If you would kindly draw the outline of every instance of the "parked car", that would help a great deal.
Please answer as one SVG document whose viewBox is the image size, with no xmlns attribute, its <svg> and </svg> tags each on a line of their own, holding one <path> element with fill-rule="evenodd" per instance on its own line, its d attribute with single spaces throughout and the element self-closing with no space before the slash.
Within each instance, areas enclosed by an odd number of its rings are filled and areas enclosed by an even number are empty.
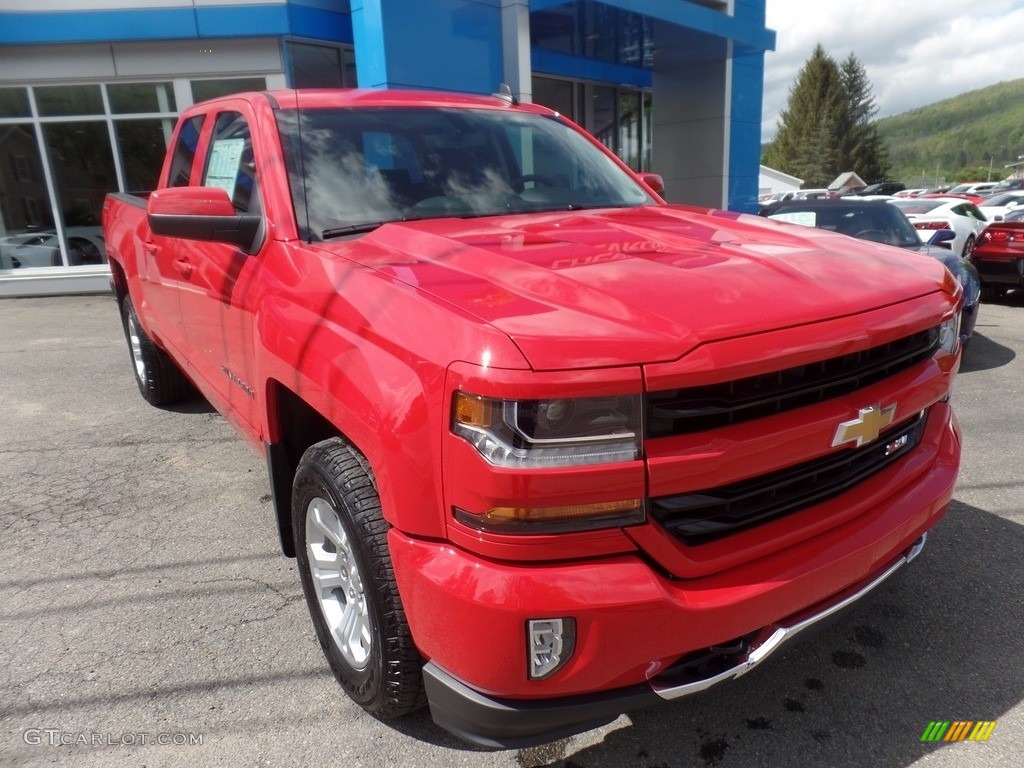
<svg viewBox="0 0 1024 768">
<path fill-rule="evenodd" d="M 964 298 L 961 320 L 961 338 L 965 344 L 971 339 L 976 322 L 982 284 L 974 265 L 937 242 L 949 238 L 950 230 L 936 231 L 932 236 L 934 242 L 922 242 L 919 233 L 900 209 L 886 201 L 864 200 L 854 195 L 838 199 L 799 201 L 792 200 L 777 204 L 760 212 L 766 217 L 831 231 L 861 239 L 885 244 L 928 255 L 941 261 L 956 278 L 963 288 Z"/>
<path fill-rule="evenodd" d="M 998 183 L 990 190 L 989 194 L 994 195 L 1013 190 L 1024 189 L 1024 177 L 1020 178 L 1012 177 Z"/>
<path fill-rule="evenodd" d="M 913 198 L 929 192 L 930 190 L 926 188 L 911 188 L 909 189 L 904 189 L 893 193 L 893 197 L 904 198 Z"/>
<path fill-rule="evenodd" d="M 601 143 L 545 107 L 505 99 L 421 91 L 317 89 L 238 94 L 193 105 L 180 115 L 157 188 L 147 196 L 111 193 L 102 208 L 112 279 L 133 378 L 146 402 L 168 405 L 196 386 L 266 460 L 270 490 L 264 524 L 275 527 L 301 581 L 317 641 L 343 690 L 378 719 L 399 718 L 428 702 L 435 722 L 478 746 L 521 749 L 609 723 L 623 712 L 688 695 L 751 671 L 791 637 L 855 602 L 916 556 L 953 497 L 962 441 L 948 396 L 960 362 L 961 290 L 941 264 L 884 246 L 724 211 L 669 205 Z M 200 521 L 182 519 L 183 530 L 202 536 Z M 264 529 L 247 517 L 238 536 Z"/>
<path fill-rule="evenodd" d="M 21 233 L 0 238 L 0 268 L 5 270 L 38 267 L 62 266 L 58 234 L 53 230 L 41 230 Z M 101 227 L 96 227 L 71 227 L 66 230 L 70 262 L 72 266 L 106 263 L 106 251 Z"/>
<path fill-rule="evenodd" d="M 979 207 L 989 221 L 1000 221 L 1009 212 L 1017 208 L 1024 208 L 1024 189 L 1018 189 L 995 194 L 979 203 Z"/>
<path fill-rule="evenodd" d="M 901 191 L 905 190 L 905 185 L 900 182 L 881 182 L 868 185 L 857 191 L 849 193 L 850 196 L 873 196 L 882 195 L 889 196 Z"/>
<path fill-rule="evenodd" d="M 977 195 L 984 196 L 996 187 L 999 182 L 970 182 L 960 184 L 947 191 L 951 194 L 956 194 Z"/>
<path fill-rule="evenodd" d="M 960 198 L 944 196 L 942 197 L 921 197 L 908 200 L 894 199 L 888 202 L 902 211 L 919 232 L 922 240 L 927 240 L 936 231 L 944 229 L 952 229 L 957 235 L 951 246 L 952 250 L 965 258 L 969 256 L 988 221 L 976 204 Z"/>
<path fill-rule="evenodd" d="M 808 189 L 798 190 L 794 196 L 789 199 L 795 199 L 799 200 L 824 198 L 830 196 L 830 193 L 828 189 L 820 188 Z"/>
<path fill-rule="evenodd" d="M 990 223 L 983 232 L 974 251 L 971 255 L 971 261 L 977 270 L 981 281 L 981 294 L 984 301 L 992 301 L 1002 297 L 1012 288 L 1024 288 L 1024 208 L 1007 214 L 1003 221 Z"/>
</svg>

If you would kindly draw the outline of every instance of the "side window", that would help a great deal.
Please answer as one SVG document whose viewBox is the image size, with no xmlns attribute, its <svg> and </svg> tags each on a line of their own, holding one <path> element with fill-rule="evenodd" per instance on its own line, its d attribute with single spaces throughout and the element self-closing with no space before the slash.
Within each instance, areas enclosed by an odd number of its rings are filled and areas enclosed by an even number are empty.
<svg viewBox="0 0 1024 768">
<path fill-rule="evenodd" d="M 239 213 L 260 212 L 259 194 L 250 129 L 245 117 L 235 112 L 225 112 L 218 115 L 203 175 L 203 185 L 224 188 Z"/>
<path fill-rule="evenodd" d="M 204 115 L 199 115 L 188 120 L 183 124 L 174 148 L 168 180 L 168 187 L 181 187 L 189 185 L 192 167 L 204 119 Z"/>
</svg>

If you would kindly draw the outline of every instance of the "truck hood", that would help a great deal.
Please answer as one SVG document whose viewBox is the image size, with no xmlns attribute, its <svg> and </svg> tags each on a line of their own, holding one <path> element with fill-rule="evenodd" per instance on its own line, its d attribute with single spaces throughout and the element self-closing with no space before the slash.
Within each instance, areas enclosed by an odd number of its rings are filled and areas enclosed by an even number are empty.
<svg viewBox="0 0 1024 768">
<path fill-rule="evenodd" d="M 955 285 L 945 269 L 934 260 L 828 232 L 773 222 L 754 216 L 671 206 L 466 219 L 445 219 L 387 224 L 356 240 L 324 244 L 326 249 L 372 267 L 473 315 L 508 335 L 538 371 L 674 361 L 702 343 L 853 315 L 939 291 L 955 292 Z"/>
</svg>

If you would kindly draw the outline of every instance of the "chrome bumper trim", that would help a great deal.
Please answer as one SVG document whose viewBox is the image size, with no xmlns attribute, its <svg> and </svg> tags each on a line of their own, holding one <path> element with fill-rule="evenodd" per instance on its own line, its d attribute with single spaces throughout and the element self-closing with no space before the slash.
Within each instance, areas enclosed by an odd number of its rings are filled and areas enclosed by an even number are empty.
<svg viewBox="0 0 1024 768">
<path fill-rule="evenodd" d="M 811 616 L 787 626 L 779 626 L 750 651 L 743 662 L 718 674 L 695 682 L 672 686 L 659 685 L 652 679 L 650 684 L 655 694 L 666 700 L 674 700 L 703 691 L 727 680 L 740 677 L 759 665 L 788 641 L 806 629 L 832 616 L 865 596 L 918 556 L 924 548 L 927 534 L 923 535 L 888 568 L 860 589 Z"/>
</svg>

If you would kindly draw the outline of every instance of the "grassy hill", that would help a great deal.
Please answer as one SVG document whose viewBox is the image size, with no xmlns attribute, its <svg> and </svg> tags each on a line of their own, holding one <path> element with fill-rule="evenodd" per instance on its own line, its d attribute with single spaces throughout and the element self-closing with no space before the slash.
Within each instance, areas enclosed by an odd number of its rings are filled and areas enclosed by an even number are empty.
<svg viewBox="0 0 1024 768">
<path fill-rule="evenodd" d="M 878 132 L 889 149 L 893 167 L 893 177 L 911 186 L 922 186 L 955 179 L 956 171 L 966 167 L 988 169 L 991 164 L 993 181 L 1007 176 L 1006 164 L 1017 160 L 1024 152 L 1024 78 L 970 92 L 904 113 L 877 121 Z"/>
</svg>

